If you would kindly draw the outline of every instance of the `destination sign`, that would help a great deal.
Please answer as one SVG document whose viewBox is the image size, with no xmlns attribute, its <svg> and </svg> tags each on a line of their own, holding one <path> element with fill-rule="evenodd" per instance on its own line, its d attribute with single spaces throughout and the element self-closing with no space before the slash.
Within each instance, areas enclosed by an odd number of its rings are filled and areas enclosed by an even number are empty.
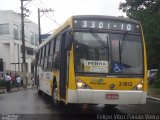
<svg viewBox="0 0 160 120">
<path fill-rule="evenodd" d="M 100 61 L 96 60 L 98 61 L 88 60 L 84 60 L 82 61 L 84 64 L 84 71 L 87 72 L 91 72 L 104 73 L 108 73 L 108 61 Z"/>
<path fill-rule="evenodd" d="M 127 31 L 136 32 L 140 32 L 140 28 L 139 24 L 135 23 L 136 24 L 127 22 L 119 21 L 104 20 L 106 21 L 102 20 L 103 21 L 94 20 L 96 21 L 92 20 L 74 20 L 74 26 L 75 28 L 79 28 L 83 29 L 81 28 L 96 29 L 101 29 L 114 30 Z"/>
</svg>

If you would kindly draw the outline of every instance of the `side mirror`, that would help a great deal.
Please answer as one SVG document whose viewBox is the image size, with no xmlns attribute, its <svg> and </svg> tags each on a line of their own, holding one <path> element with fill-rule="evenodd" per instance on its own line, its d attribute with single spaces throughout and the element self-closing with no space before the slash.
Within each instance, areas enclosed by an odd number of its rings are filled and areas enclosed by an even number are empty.
<svg viewBox="0 0 160 120">
<path fill-rule="evenodd" d="M 66 50 L 70 50 L 72 45 L 72 38 L 70 32 L 67 32 L 65 38 L 65 48 Z"/>
</svg>

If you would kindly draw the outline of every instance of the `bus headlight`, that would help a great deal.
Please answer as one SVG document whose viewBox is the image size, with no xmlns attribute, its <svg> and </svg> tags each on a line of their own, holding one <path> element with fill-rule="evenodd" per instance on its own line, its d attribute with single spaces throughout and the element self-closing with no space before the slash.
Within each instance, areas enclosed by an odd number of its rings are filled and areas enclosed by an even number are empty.
<svg viewBox="0 0 160 120">
<path fill-rule="evenodd" d="M 84 87 L 83 86 L 83 83 L 80 81 L 77 82 L 77 87 L 80 88 Z"/>
<path fill-rule="evenodd" d="M 90 89 L 90 87 L 86 84 L 80 80 L 76 80 L 77 88 L 78 89 Z"/>
<path fill-rule="evenodd" d="M 134 90 L 142 90 L 143 88 L 143 87 L 142 83 L 138 83 L 133 89 Z"/>
<path fill-rule="evenodd" d="M 142 90 L 143 85 L 142 84 L 138 84 L 137 87 L 138 90 Z"/>
</svg>

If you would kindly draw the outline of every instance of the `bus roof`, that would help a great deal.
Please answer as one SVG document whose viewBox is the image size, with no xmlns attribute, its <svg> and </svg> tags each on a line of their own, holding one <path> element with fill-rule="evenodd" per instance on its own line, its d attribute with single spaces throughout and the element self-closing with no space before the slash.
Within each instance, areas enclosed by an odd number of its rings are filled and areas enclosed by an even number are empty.
<svg viewBox="0 0 160 120">
<path fill-rule="evenodd" d="M 48 38 L 37 47 L 34 51 L 34 53 L 38 52 L 39 49 L 47 43 L 51 41 L 51 39 L 55 36 L 61 31 L 65 28 L 70 25 L 71 27 L 72 25 L 72 17 L 74 16 L 71 16 L 65 23 L 54 31 Z"/>
<path fill-rule="evenodd" d="M 93 19 L 106 20 L 106 19 L 110 20 L 114 20 L 128 22 L 136 23 L 140 23 L 140 22 L 135 20 L 123 17 L 107 16 L 103 15 L 76 15 L 78 16 L 73 16 L 73 19 Z"/>
<path fill-rule="evenodd" d="M 55 36 L 61 31 L 68 26 L 74 27 L 73 26 L 73 20 L 80 19 L 89 19 L 87 20 L 92 19 L 90 20 L 94 19 L 107 20 L 105 19 L 111 20 L 122 21 L 126 22 L 137 23 L 139 24 L 141 22 L 127 18 L 121 17 L 110 16 L 100 15 L 76 15 L 74 16 L 69 17 L 67 21 L 61 26 L 54 31 L 53 34 L 52 34 L 42 43 L 34 50 L 34 53 L 37 53 L 40 48 L 50 41 L 51 41 L 51 39 Z"/>
</svg>

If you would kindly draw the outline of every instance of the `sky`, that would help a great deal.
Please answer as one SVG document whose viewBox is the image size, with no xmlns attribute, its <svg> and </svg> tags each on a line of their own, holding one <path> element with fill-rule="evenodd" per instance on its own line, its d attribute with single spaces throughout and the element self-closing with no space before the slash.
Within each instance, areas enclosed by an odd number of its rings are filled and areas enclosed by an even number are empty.
<svg viewBox="0 0 160 120">
<path fill-rule="evenodd" d="M 100 15 L 119 16 L 125 16 L 125 13 L 123 13 L 118 9 L 119 7 L 120 2 L 124 2 L 126 0 L 33 0 L 31 1 L 25 1 L 23 2 L 24 6 L 25 7 L 31 11 L 30 15 L 27 18 L 36 23 L 38 23 L 38 8 L 43 9 L 50 9 L 50 8 L 55 11 L 51 12 L 49 12 L 45 14 L 41 12 L 41 18 L 40 16 L 41 24 L 41 29 L 42 34 L 51 32 L 62 24 L 68 18 L 73 15 Z M 20 7 L 21 3 L 20 0 L 0 0 L 0 10 L 12 10 L 18 13 L 20 13 Z"/>
</svg>

